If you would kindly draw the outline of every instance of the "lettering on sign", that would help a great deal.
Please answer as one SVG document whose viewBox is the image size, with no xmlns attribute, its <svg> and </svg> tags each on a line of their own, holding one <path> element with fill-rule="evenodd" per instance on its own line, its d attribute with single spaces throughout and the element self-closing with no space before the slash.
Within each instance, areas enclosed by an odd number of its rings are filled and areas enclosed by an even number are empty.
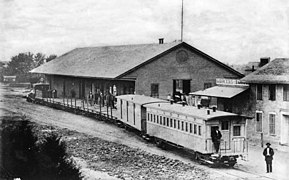
<svg viewBox="0 0 289 180">
<path fill-rule="evenodd" d="M 243 83 L 238 79 L 231 79 L 221 78 L 217 78 L 216 80 L 216 84 L 221 85 L 237 85 L 248 86 L 248 84 Z"/>
</svg>

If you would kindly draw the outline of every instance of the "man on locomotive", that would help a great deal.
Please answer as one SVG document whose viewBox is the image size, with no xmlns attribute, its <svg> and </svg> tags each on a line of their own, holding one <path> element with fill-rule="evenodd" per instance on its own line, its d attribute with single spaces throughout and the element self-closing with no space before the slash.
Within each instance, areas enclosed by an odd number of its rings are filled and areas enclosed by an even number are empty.
<svg viewBox="0 0 289 180">
<path fill-rule="evenodd" d="M 219 127 L 217 126 L 213 131 L 212 129 L 211 135 L 212 141 L 214 145 L 216 152 L 217 153 L 219 152 L 219 148 L 222 135 L 220 131 L 219 132 Z"/>
</svg>

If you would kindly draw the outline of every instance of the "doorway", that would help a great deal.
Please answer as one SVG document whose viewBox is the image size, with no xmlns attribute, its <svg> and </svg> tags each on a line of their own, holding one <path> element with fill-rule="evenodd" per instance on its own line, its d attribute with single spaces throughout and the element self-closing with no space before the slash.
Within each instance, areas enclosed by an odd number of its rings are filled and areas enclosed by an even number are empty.
<svg viewBox="0 0 289 180">
<path fill-rule="evenodd" d="M 281 130 L 281 134 L 280 143 L 285 145 L 289 145 L 289 115 L 285 114 L 282 114 L 281 127 L 282 127 Z"/>
<path fill-rule="evenodd" d="M 190 91 L 191 87 L 191 83 L 190 85 L 191 80 L 177 79 L 175 80 L 173 80 L 173 95 L 174 99 L 179 100 L 181 95 L 187 95 L 189 94 L 191 90 Z"/>
</svg>

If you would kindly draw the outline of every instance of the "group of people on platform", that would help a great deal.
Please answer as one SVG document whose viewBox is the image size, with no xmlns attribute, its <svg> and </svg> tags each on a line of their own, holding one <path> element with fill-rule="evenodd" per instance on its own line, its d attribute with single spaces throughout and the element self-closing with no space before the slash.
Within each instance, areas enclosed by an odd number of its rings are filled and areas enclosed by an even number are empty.
<svg viewBox="0 0 289 180">
<path fill-rule="evenodd" d="M 115 108 L 116 99 L 114 94 L 113 94 L 109 92 L 108 92 L 103 95 L 103 93 L 102 92 L 98 90 L 94 95 L 91 91 L 90 91 L 88 95 L 87 96 L 87 100 L 89 105 L 92 106 L 96 104 L 104 106 L 105 105 L 112 108 Z"/>
</svg>

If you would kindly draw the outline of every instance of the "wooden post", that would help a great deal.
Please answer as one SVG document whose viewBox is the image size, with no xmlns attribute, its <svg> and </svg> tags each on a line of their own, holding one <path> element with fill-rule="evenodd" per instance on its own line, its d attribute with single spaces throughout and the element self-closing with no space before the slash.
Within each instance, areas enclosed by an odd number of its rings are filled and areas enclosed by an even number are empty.
<svg viewBox="0 0 289 180">
<path fill-rule="evenodd" d="M 112 111 L 112 107 L 110 107 L 111 115 L 111 119 L 113 119 Z"/>
<path fill-rule="evenodd" d="M 106 103 L 107 109 L 107 118 L 109 118 L 109 110 L 108 103 Z"/>
<path fill-rule="evenodd" d="M 260 136 L 261 134 L 261 146 L 263 149 L 263 132 L 261 132 Z"/>
</svg>

